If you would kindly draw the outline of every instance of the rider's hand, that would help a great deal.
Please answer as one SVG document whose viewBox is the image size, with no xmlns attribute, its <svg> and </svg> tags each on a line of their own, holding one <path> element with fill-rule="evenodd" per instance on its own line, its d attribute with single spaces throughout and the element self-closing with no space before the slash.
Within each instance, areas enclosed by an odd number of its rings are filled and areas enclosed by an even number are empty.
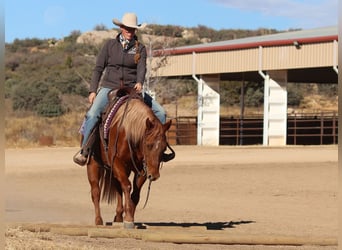
<svg viewBox="0 0 342 250">
<path fill-rule="evenodd" d="M 142 85 L 139 81 L 139 83 L 136 83 L 134 87 L 134 89 L 135 89 L 137 93 L 141 93 L 142 89 Z"/>
<path fill-rule="evenodd" d="M 92 104 L 96 96 L 96 93 L 95 92 L 91 92 L 88 97 L 88 99 L 90 103 L 91 104 Z"/>
</svg>

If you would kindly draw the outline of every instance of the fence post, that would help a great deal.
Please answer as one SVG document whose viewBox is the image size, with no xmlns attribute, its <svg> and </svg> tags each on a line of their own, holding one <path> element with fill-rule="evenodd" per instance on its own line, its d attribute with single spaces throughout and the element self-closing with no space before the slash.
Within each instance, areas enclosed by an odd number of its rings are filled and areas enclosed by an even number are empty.
<svg viewBox="0 0 342 250">
<path fill-rule="evenodd" d="M 236 145 L 239 145 L 239 126 L 240 128 L 239 123 L 239 119 L 236 119 Z"/>
<path fill-rule="evenodd" d="M 321 117 L 320 121 L 321 120 L 320 125 L 321 129 L 320 127 L 320 145 L 323 145 L 324 127 L 324 119 L 322 111 L 321 110 L 320 119 Z"/>
<path fill-rule="evenodd" d="M 294 136 L 293 134 L 294 138 L 294 145 L 298 145 L 296 144 L 297 132 L 296 134 L 297 130 L 297 124 L 296 115 L 297 115 L 295 112 L 294 119 L 294 125 L 293 123 L 294 131 Z"/>
<path fill-rule="evenodd" d="M 335 125 L 336 121 L 336 113 L 334 110 L 333 115 L 333 124 L 332 128 L 333 130 L 332 134 L 333 138 L 333 144 L 336 144 L 336 123 Z"/>
</svg>

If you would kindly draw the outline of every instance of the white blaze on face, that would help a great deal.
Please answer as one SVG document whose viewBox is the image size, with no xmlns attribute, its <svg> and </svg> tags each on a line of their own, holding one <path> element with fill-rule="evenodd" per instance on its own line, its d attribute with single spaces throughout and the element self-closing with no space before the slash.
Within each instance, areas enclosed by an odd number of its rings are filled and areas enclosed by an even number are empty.
<svg viewBox="0 0 342 250">
<path fill-rule="evenodd" d="M 160 146 L 160 142 L 161 144 L 160 140 L 157 140 L 155 144 L 155 149 L 158 150 Z"/>
</svg>

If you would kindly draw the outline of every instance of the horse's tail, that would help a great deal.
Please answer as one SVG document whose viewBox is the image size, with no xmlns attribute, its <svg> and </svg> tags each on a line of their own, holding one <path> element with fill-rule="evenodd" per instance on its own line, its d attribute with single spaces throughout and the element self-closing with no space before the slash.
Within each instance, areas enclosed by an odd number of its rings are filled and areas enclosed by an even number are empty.
<svg viewBox="0 0 342 250">
<path fill-rule="evenodd" d="M 102 191 L 102 201 L 106 202 L 109 204 L 113 203 L 115 200 L 117 191 L 118 191 L 119 184 L 118 180 L 114 177 L 112 171 L 109 169 L 105 169 L 105 170 L 100 178 L 100 188 Z"/>
</svg>

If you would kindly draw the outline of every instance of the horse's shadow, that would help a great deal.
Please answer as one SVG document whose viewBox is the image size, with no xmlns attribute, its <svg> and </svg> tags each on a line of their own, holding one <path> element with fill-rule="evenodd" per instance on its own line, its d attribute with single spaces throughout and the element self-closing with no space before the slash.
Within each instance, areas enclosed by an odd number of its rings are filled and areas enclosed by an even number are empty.
<svg viewBox="0 0 342 250">
<path fill-rule="evenodd" d="M 135 225 L 137 229 L 146 229 L 151 226 L 156 227 L 173 227 L 177 228 L 202 227 L 206 227 L 206 230 L 223 230 L 227 228 L 234 228 L 238 225 L 245 224 L 255 223 L 255 221 L 230 221 L 228 222 L 215 222 L 195 223 L 197 222 L 191 223 L 186 223 L 166 222 L 135 222 Z"/>
</svg>

